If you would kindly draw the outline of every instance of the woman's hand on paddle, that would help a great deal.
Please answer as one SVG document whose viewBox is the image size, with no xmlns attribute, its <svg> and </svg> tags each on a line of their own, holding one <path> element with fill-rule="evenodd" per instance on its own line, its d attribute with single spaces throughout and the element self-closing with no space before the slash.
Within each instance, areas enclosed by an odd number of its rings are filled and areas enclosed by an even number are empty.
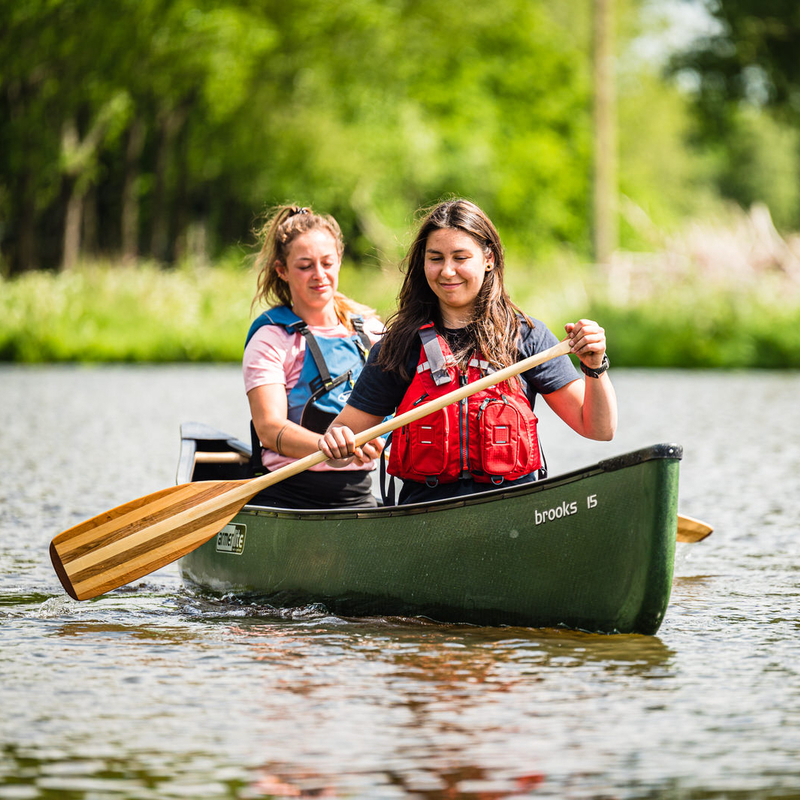
<svg viewBox="0 0 800 800">
<path fill-rule="evenodd" d="M 319 442 L 319 448 L 327 457 L 331 466 L 338 468 L 344 467 L 354 461 L 357 466 L 362 466 L 366 463 L 380 456 L 385 444 L 382 438 L 373 439 L 361 447 L 357 447 L 355 443 L 355 434 L 349 427 L 333 423 Z"/>
<path fill-rule="evenodd" d="M 570 341 L 571 351 L 589 368 L 596 369 L 601 366 L 606 349 L 606 339 L 604 329 L 594 320 L 582 319 L 575 323 L 566 323 L 565 329 Z"/>
<path fill-rule="evenodd" d="M 371 461 L 380 457 L 385 445 L 385 440 L 379 437 L 368 442 L 360 448 L 355 448 L 355 462 L 357 466 L 362 466 Z"/>
</svg>

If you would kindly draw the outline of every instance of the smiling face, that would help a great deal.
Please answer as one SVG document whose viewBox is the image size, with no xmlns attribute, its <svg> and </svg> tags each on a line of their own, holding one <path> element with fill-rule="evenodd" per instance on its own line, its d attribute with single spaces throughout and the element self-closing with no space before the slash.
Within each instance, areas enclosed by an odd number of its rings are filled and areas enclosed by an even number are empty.
<svg viewBox="0 0 800 800">
<path fill-rule="evenodd" d="M 289 247 L 285 264 L 277 263 L 276 272 L 289 286 L 294 311 L 310 325 L 332 325 L 337 323 L 333 301 L 337 289 L 341 258 L 336 241 L 330 233 L 321 229 L 313 229 L 296 237 Z"/>
<path fill-rule="evenodd" d="M 430 233 L 426 241 L 424 268 L 428 284 L 438 299 L 443 323 L 448 328 L 465 327 L 472 319 L 475 304 L 486 274 L 493 266 L 493 254 L 486 255 L 473 237 L 459 229 L 451 228 L 441 228 Z"/>
</svg>

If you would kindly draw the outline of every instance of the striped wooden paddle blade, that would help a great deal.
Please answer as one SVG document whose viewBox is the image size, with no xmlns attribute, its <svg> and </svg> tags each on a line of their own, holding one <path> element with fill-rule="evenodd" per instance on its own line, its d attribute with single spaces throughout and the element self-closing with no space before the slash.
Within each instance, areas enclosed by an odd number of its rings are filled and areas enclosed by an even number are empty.
<svg viewBox="0 0 800 800">
<path fill-rule="evenodd" d="M 66 592 L 76 600 L 90 599 L 148 574 L 192 551 L 219 532 L 259 488 L 251 480 L 194 482 L 168 488 L 127 503 L 83 522 L 57 535 L 50 544 L 50 555 L 55 570 Z"/>
</svg>

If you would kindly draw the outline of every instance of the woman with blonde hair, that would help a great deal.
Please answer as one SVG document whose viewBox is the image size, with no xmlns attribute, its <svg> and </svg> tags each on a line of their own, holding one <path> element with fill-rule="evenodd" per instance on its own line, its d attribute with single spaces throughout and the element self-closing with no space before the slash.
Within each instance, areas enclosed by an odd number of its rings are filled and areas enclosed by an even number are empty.
<svg viewBox="0 0 800 800">
<path fill-rule="evenodd" d="M 308 207 L 285 205 L 273 209 L 259 231 L 260 250 L 256 258 L 258 286 L 254 303 L 268 306 L 249 327 L 243 359 L 243 373 L 252 419 L 254 473 L 272 471 L 317 450 L 319 436 L 343 407 L 366 360 L 369 349 L 382 333 L 382 325 L 372 310 L 349 299 L 337 290 L 344 246 L 340 227 L 332 216 L 318 214 Z M 379 440 L 366 445 L 342 472 L 324 463 L 269 488 L 252 500 L 257 504 L 291 508 L 358 507 L 375 505 L 369 473 L 384 444 Z"/>
</svg>

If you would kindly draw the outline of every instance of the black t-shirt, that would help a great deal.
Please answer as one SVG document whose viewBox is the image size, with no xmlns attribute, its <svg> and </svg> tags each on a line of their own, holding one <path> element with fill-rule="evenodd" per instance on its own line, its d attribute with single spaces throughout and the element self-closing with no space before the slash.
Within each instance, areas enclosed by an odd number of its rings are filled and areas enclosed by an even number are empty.
<svg viewBox="0 0 800 800">
<path fill-rule="evenodd" d="M 380 347 L 380 341 L 371 348 L 367 363 L 362 371 L 348 400 L 348 404 L 361 411 L 380 417 L 389 416 L 396 411 L 410 384 L 395 372 L 384 371 L 376 362 Z M 577 371 L 568 356 L 560 356 L 525 372 L 521 376 L 528 399 L 533 409 L 537 394 L 548 394 L 579 378 Z M 545 324 L 533 319 L 533 327 L 521 319 L 519 343 L 520 360 L 540 352 L 557 344 L 558 340 Z M 419 362 L 421 341 L 417 336 L 417 346 L 410 348 L 408 367 L 409 374 L 413 375 Z M 443 334 L 452 348 L 457 345 L 457 339 L 465 334 L 463 329 L 445 330 Z"/>
</svg>

